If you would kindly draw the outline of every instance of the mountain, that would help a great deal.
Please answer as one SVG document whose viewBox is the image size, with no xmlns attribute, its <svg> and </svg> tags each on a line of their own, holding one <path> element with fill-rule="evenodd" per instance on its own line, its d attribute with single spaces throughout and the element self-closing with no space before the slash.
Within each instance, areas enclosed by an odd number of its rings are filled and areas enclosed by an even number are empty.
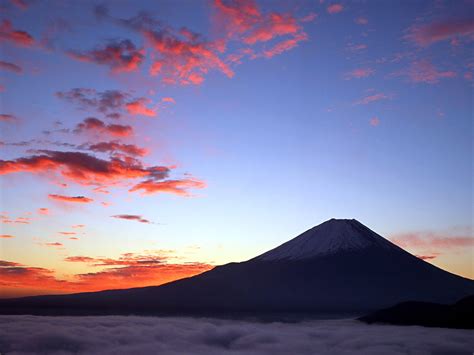
<svg viewBox="0 0 474 355">
<path fill-rule="evenodd" d="M 451 305 L 423 302 L 404 302 L 389 308 L 377 311 L 358 319 L 368 324 L 377 323 L 400 325 L 418 325 L 430 327 L 439 327 L 465 329 L 474 329 L 474 296 L 469 296 Z"/>
<path fill-rule="evenodd" d="M 363 313 L 391 306 L 404 301 L 418 301 L 442 303 L 452 303 L 463 297 L 474 294 L 474 281 L 444 271 L 406 252 L 355 220 L 343 220 L 331 219 L 309 230 L 276 248 L 245 262 L 222 265 L 199 275 L 158 286 L 67 295 L 27 297 L 0 301 L 0 314 L 117 314 L 140 313 L 151 314 L 162 313 L 183 314 L 196 313 L 208 315 L 217 313 L 252 314 L 298 313 L 303 315 L 327 313 Z"/>
</svg>

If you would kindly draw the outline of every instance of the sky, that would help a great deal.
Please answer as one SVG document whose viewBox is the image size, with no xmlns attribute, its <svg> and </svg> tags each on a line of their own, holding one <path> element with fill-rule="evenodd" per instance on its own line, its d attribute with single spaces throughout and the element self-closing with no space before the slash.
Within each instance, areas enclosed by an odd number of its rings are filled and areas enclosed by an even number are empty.
<svg viewBox="0 0 474 355">
<path fill-rule="evenodd" d="M 445 1 L 255 1 L 251 0 L 103 1 L 1 0 L 0 11 L 0 297 L 73 292 L 155 285 L 200 273 L 217 265 L 252 258 L 331 218 L 354 218 L 425 261 L 465 277 L 474 278 L 473 197 L 473 162 L 474 4 L 473 0 Z"/>
</svg>

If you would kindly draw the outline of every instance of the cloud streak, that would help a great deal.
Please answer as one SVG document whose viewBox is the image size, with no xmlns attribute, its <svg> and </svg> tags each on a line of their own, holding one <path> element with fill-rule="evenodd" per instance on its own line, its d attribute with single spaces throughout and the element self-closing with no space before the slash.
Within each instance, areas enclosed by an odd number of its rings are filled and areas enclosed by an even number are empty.
<svg viewBox="0 0 474 355">
<path fill-rule="evenodd" d="M 153 223 L 139 215 L 132 215 L 126 214 L 122 214 L 120 215 L 114 215 L 110 217 L 114 218 L 128 220 L 132 221 L 136 221 L 142 223 L 150 224 Z"/>
<path fill-rule="evenodd" d="M 86 196 L 69 196 L 53 194 L 49 194 L 48 197 L 49 198 L 53 200 L 64 202 L 79 203 L 89 203 L 93 202 L 93 199 L 85 197 Z"/>
<path fill-rule="evenodd" d="M 13 63 L 2 61 L 0 61 L 0 68 L 1 70 L 5 70 L 19 74 L 23 72 L 23 69 L 19 66 Z"/>
</svg>

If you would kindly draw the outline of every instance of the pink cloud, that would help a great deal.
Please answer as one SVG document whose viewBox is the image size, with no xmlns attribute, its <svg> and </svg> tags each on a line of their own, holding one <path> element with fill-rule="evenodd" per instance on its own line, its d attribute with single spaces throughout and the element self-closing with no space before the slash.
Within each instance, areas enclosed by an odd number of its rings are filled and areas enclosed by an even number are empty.
<svg viewBox="0 0 474 355">
<path fill-rule="evenodd" d="M 84 196 L 67 196 L 55 194 L 50 194 L 47 196 L 51 199 L 63 202 L 85 203 L 88 203 L 93 202 L 93 199 L 88 198 Z"/>
<path fill-rule="evenodd" d="M 354 20 L 354 21 L 356 24 L 363 25 L 367 25 L 368 23 L 368 19 L 364 17 L 359 17 Z"/>
<path fill-rule="evenodd" d="M 17 122 L 18 120 L 18 119 L 15 115 L 9 114 L 0 114 L 0 122 L 11 122 L 9 123 Z"/>
<path fill-rule="evenodd" d="M 0 42 L 9 42 L 15 44 L 19 46 L 29 47 L 33 46 L 35 42 L 32 36 L 28 32 L 20 30 L 14 29 L 10 21 L 8 20 L 4 20 L 0 25 Z"/>
<path fill-rule="evenodd" d="M 382 100 L 388 99 L 391 97 L 383 93 L 377 93 L 375 94 L 369 95 L 355 102 L 354 105 L 366 105 L 370 103 Z"/>
<path fill-rule="evenodd" d="M 373 75 L 375 72 L 375 70 L 371 68 L 357 68 L 350 72 L 345 74 L 345 79 L 348 80 L 356 78 L 357 79 L 364 78 Z"/>
<path fill-rule="evenodd" d="M 63 245 L 62 243 L 58 242 L 53 242 L 49 243 L 45 243 L 46 246 L 53 247 L 62 247 Z"/>
<path fill-rule="evenodd" d="M 464 249 L 472 250 L 474 246 L 474 238 L 467 229 L 466 234 L 462 233 L 456 233 L 452 231 L 448 231 L 444 233 L 436 232 L 412 232 L 393 235 L 390 239 L 392 242 L 403 248 L 422 256 L 429 256 L 424 258 L 425 260 L 434 258 L 442 254 L 454 252 Z"/>
<path fill-rule="evenodd" d="M 174 105 L 175 101 L 173 98 L 169 97 L 166 97 L 162 98 L 163 103 L 164 102 L 171 103 L 173 103 Z"/>
<path fill-rule="evenodd" d="M 0 69 L 10 71 L 19 74 L 23 71 L 21 67 L 13 63 L 2 61 L 0 61 Z"/>
<path fill-rule="evenodd" d="M 454 37 L 465 37 L 474 34 L 474 18 L 465 18 L 461 19 L 451 19 L 442 21 L 438 21 L 423 25 L 413 26 L 409 29 L 409 33 L 406 37 L 421 46 L 428 46 L 436 42 L 451 39 Z"/>
<path fill-rule="evenodd" d="M 344 8 L 341 4 L 332 4 L 327 7 L 327 12 L 330 14 L 334 14 L 342 12 Z"/>
<path fill-rule="evenodd" d="M 434 84 L 438 83 L 440 79 L 449 78 L 454 78 L 457 74 L 452 71 L 439 71 L 430 61 L 426 60 L 421 60 L 412 63 L 407 73 L 410 80 L 415 83 L 421 83 Z"/>
<path fill-rule="evenodd" d="M 380 121 L 378 117 L 374 116 L 375 117 L 371 118 L 369 122 L 371 126 L 375 127 L 379 125 L 380 123 Z"/>
<path fill-rule="evenodd" d="M 50 214 L 50 210 L 47 208 L 39 208 L 38 211 L 39 214 L 44 215 L 48 215 Z"/>
</svg>

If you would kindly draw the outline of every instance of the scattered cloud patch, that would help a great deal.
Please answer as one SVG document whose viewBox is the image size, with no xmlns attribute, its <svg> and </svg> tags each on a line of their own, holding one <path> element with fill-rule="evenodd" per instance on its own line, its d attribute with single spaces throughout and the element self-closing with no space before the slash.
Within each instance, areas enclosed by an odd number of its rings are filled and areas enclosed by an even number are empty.
<svg viewBox="0 0 474 355">
<path fill-rule="evenodd" d="M 474 29 L 474 17 L 466 17 L 462 18 L 454 18 L 440 21 L 436 21 L 426 24 L 412 26 L 408 31 L 407 38 L 411 40 L 418 45 L 424 47 L 429 46 L 437 42 L 448 40 L 455 40 L 457 41 L 461 38 L 466 38 L 470 41 L 473 41 Z"/>
<path fill-rule="evenodd" d="M 93 117 L 88 117 L 82 122 L 76 125 L 76 127 L 73 132 L 79 134 L 85 132 L 104 134 L 117 137 L 127 137 L 133 135 L 133 129 L 130 125 L 111 124 L 107 124 L 101 120 Z"/>
<path fill-rule="evenodd" d="M 375 70 L 371 68 L 357 68 L 350 72 L 346 73 L 344 77 L 345 77 L 346 80 L 355 79 L 365 78 L 370 76 L 374 74 L 375 72 Z"/>
<path fill-rule="evenodd" d="M 342 12 L 344 9 L 343 5 L 339 4 L 332 4 L 327 7 L 327 12 L 330 14 L 334 14 Z"/>
<path fill-rule="evenodd" d="M 23 72 L 23 69 L 19 66 L 13 63 L 2 61 L 0 61 L 0 68 L 1 70 L 5 70 L 19 74 Z"/>
<path fill-rule="evenodd" d="M 390 96 L 383 93 L 376 93 L 364 97 L 361 99 L 355 102 L 354 105 L 365 105 L 382 100 L 385 100 L 390 98 Z"/>
<path fill-rule="evenodd" d="M 48 215 L 50 214 L 50 210 L 47 208 L 40 208 L 37 210 L 38 214 L 44 215 Z"/>
<path fill-rule="evenodd" d="M 64 202 L 83 203 L 88 203 L 93 202 L 93 199 L 85 197 L 86 196 L 67 196 L 54 194 L 50 194 L 47 196 L 51 199 L 58 201 Z"/>
<path fill-rule="evenodd" d="M 369 122 L 371 126 L 375 127 L 379 125 L 380 123 L 380 119 L 377 117 L 375 116 L 371 118 Z"/>
<path fill-rule="evenodd" d="M 430 61 L 426 60 L 420 60 L 412 63 L 408 71 L 403 74 L 407 75 L 411 82 L 418 83 L 434 84 L 438 83 L 441 79 L 450 78 L 456 77 L 456 72 L 452 71 L 441 71 L 436 68 Z"/>
<path fill-rule="evenodd" d="M 114 215 L 110 217 L 114 218 L 127 220 L 136 221 L 142 223 L 150 224 L 151 222 L 148 220 L 139 215 L 132 215 L 126 214 L 122 214 L 120 215 Z"/>
<path fill-rule="evenodd" d="M 144 50 L 138 48 L 129 40 L 125 40 L 117 41 L 113 40 L 108 42 L 105 46 L 96 48 L 89 51 L 70 51 L 67 53 L 77 60 L 108 66 L 115 73 L 131 72 L 136 71 L 144 60 Z"/>
<path fill-rule="evenodd" d="M 12 43 L 18 46 L 30 47 L 34 45 L 35 43 L 34 39 L 28 32 L 16 29 L 13 28 L 12 22 L 8 20 L 4 20 L 0 25 L 0 42 L 7 42 Z"/>
<path fill-rule="evenodd" d="M 0 122 L 7 122 L 11 123 L 19 121 L 18 120 L 18 119 L 15 115 L 9 114 L 0 114 Z"/>
</svg>

